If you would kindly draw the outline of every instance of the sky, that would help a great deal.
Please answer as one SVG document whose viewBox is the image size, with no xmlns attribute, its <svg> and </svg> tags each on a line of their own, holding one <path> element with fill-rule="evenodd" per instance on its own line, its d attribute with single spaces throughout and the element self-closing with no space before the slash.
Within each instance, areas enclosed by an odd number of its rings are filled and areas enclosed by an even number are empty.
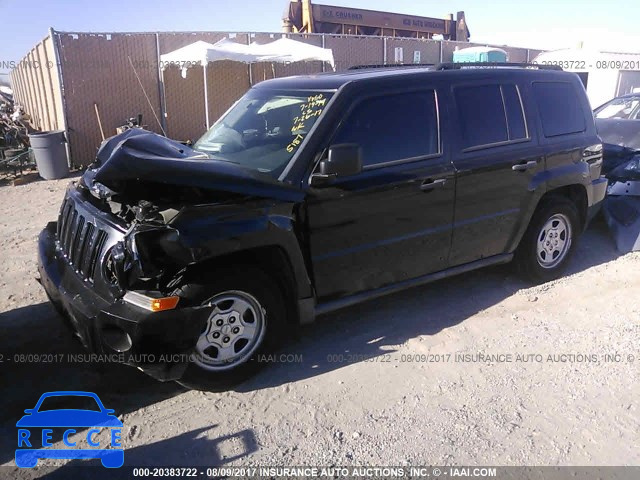
<svg viewBox="0 0 640 480">
<path fill-rule="evenodd" d="M 49 26 L 61 31 L 97 32 L 188 31 L 259 31 L 278 32 L 281 28 L 281 18 L 288 4 L 287 0 L 136 0 L 131 2 L 84 0 L 0 0 L 0 73 L 7 73 L 7 69 L 2 67 L 2 61 L 18 61 L 36 44 L 48 35 Z M 640 1 L 634 0 L 426 0 L 316 0 L 322 4 L 346 6 L 440 18 L 445 18 L 448 14 L 463 10 L 474 42 L 543 49 L 573 48 L 583 41 L 585 47 L 609 51 L 640 52 Z M 8 78 L 0 74 L 0 80 Z"/>
</svg>

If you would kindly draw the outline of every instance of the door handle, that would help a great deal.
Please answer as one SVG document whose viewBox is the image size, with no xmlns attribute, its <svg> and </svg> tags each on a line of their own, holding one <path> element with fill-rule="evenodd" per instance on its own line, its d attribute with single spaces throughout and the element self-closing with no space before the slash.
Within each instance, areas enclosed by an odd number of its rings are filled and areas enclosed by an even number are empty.
<svg viewBox="0 0 640 480">
<path fill-rule="evenodd" d="M 440 179 L 434 180 L 428 179 L 423 182 L 420 186 L 421 191 L 430 191 L 436 188 L 440 188 L 444 186 L 447 180 L 448 179 L 442 178 Z"/>
<path fill-rule="evenodd" d="M 525 163 L 517 164 L 512 166 L 512 170 L 517 171 L 525 171 L 534 168 L 538 165 L 537 161 L 532 160 Z"/>
</svg>

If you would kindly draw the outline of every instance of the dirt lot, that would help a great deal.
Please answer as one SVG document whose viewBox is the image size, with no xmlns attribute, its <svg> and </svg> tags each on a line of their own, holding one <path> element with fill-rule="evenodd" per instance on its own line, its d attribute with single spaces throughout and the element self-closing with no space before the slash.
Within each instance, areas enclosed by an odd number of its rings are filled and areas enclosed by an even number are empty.
<svg viewBox="0 0 640 480">
<path fill-rule="evenodd" d="M 596 220 L 583 238 L 566 278 L 532 288 L 512 274 L 509 266 L 494 268 L 414 289 L 327 316 L 304 331 L 300 339 L 287 346 L 267 369 L 235 391 L 216 393 L 189 392 L 173 383 L 160 384 L 128 366 L 104 365 L 99 369 L 85 363 L 34 363 L 16 361 L 15 354 L 44 353 L 82 353 L 82 349 L 63 326 L 36 280 L 36 237 L 47 221 L 54 221 L 68 180 L 0 187 L 0 376 L 2 388 L 0 403 L 0 464 L 12 465 L 16 422 L 25 408 L 31 408 L 43 392 L 54 390 L 84 390 L 97 392 L 108 408 L 114 408 L 124 424 L 125 465 L 416 465 L 420 464 L 575 465 L 640 465 L 640 295 L 640 253 L 619 256 L 603 222 Z M 486 361 L 478 354 L 502 356 Z"/>
</svg>

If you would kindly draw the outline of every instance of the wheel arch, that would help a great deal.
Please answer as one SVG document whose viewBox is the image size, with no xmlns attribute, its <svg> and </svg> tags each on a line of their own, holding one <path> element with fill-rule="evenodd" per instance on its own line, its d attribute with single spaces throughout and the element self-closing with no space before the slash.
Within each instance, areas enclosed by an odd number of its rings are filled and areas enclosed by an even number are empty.
<svg viewBox="0 0 640 480">
<path fill-rule="evenodd" d="M 539 197 L 537 201 L 534 200 L 528 210 L 518 230 L 512 238 L 509 244 L 508 252 L 514 252 L 519 246 L 530 223 L 538 211 L 554 199 L 559 197 L 568 199 L 575 205 L 579 215 L 580 225 L 580 229 L 585 230 L 588 217 L 588 200 L 587 191 L 584 185 L 580 184 L 568 184 L 566 185 L 557 187 L 538 193 Z"/>
<path fill-rule="evenodd" d="M 541 198 L 534 212 L 539 209 L 541 205 L 552 202 L 554 197 L 563 197 L 572 201 L 578 212 L 582 230 L 586 227 L 588 210 L 588 200 L 587 191 L 584 185 L 580 184 L 572 184 L 548 190 Z"/>
<path fill-rule="evenodd" d="M 543 195 L 538 203 L 515 252 L 514 261 L 519 271 L 535 283 L 542 283 L 558 278 L 563 272 L 575 249 L 575 244 L 580 235 L 581 230 L 586 222 L 586 211 L 581 213 L 580 202 L 586 202 L 580 189 L 572 185 L 548 191 Z M 540 261 L 539 257 L 540 252 L 539 245 L 545 241 L 540 235 L 544 226 L 552 216 L 557 214 L 559 208 L 562 215 L 567 216 L 576 231 L 571 237 L 571 242 L 565 247 L 561 237 L 557 238 L 547 238 L 543 249 L 552 248 L 547 252 L 555 252 L 557 246 L 562 254 L 556 262 L 544 265 Z M 546 254 L 542 261 L 546 263 Z M 557 258 L 552 255 L 551 260 Z"/>
<path fill-rule="evenodd" d="M 181 285 L 204 279 L 222 269 L 240 267 L 244 265 L 250 265 L 258 268 L 275 280 L 283 294 L 287 311 L 287 323 L 297 323 L 299 312 L 298 300 L 302 293 L 291 261 L 284 248 L 278 245 L 268 245 L 225 254 L 220 256 L 209 258 L 187 266 L 182 276 Z"/>
</svg>

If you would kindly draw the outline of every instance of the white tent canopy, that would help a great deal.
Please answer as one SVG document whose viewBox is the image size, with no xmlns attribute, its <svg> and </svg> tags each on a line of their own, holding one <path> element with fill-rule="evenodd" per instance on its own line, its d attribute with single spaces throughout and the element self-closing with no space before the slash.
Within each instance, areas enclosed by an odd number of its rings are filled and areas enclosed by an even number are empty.
<svg viewBox="0 0 640 480">
<path fill-rule="evenodd" d="M 270 62 L 287 63 L 303 61 L 321 61 L 329 63 L 334 70 L 335 64 L 332 50 L 285 38 L 281 38 L 266 44 L 252 43 L 248 46 L 225 38 L 213 44 L 202 41 L 198 41 L 169 53 L 160 56 L 162 71 L 172 64 L 181 68 L 183 78 L 185 78 L 189 68 L 202 65 L 204 78 L 206 125 L 210 126 L 208 111 L 208 92 L 206 70 L 209 62 L 225 60 L 237 61 L 249 64 L 260 62 Z"/>
<path fill-rule="evenodd" d="M 206 63 L 207 59 L 207 53 L 208 49 L 216 48 L 213 44 L 200 40 L 171 52 L 160 56 L 161 64 L 163 70 L 170 65 L 177 65 L 182 67 L 184 65 L 200 65 Z"/>
<path fill-rule="evenodd" d="M 286 63 L 302 61 L 321 61 L 329 63 L 335 69 L 335 64 L 332 50 L 323 48 L 286 38 L 282 38 L 266 44 L 252 43 L 248 45 L 241 44 L 225 38 L 214 44 L 202 41 L 198 41 L 174 51 L 160 56 L 163 69 L 172 64 L 178 65 L 184 70 L 190 66 L 203 65 L 209 62 L 224 60 L 238 61 L 243 63 L 272 62 Z"/>
</svg>

